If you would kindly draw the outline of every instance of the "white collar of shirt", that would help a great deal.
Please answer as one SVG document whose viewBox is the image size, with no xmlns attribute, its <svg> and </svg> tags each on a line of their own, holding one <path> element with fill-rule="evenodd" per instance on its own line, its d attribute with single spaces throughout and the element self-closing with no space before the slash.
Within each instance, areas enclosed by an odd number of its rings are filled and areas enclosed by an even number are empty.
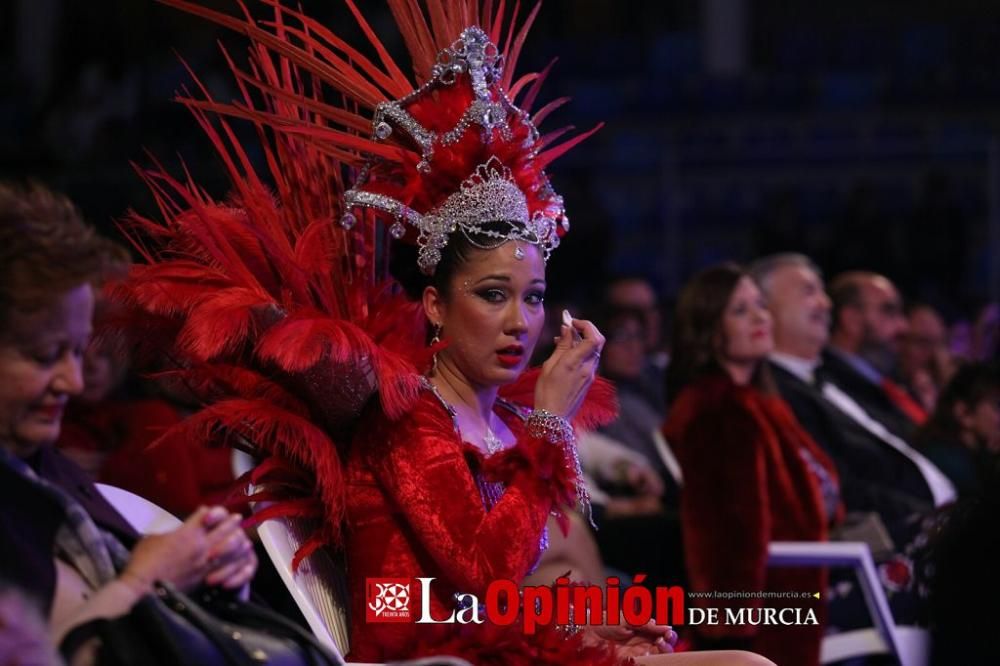
<svg viewBox="0 0 1000 666">
<path fill-rule="evenodd" d="M 820 363 L 819 359 L 810 360 L 788 354 L 781 352 L 772 352 L 769 356 L 769 360 L 808 384 L 812 384 L 814 380 L 814 372 Z"/>
</svg>

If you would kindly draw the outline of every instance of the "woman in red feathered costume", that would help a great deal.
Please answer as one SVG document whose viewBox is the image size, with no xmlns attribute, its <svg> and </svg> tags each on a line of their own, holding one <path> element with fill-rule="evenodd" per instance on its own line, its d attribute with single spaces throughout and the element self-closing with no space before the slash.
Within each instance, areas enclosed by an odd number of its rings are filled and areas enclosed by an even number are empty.
<svg viewBox="0 0 1000 666">
<path fill-rule="evenodd" d="M 681 499 L 682 529 L 691 590 L 701 591 L 794 592 L 796 599 L 762 598 L 705 599 L 701 605 L 723 609 L 800 608 L 805 622 L 807 608 L 814 612 L 819 625 L 783 626 L 755 626 L 750 623 L 699 625 L 695 645 L 749 648 L 781 664 L 804 666 L 818 663 L 824 611 L 823 602 L 798 595 L 826 591 L 826 570 L 819 568 L 767 568 L 769 541 L 825 541 L 828 526 L 842 516 L 837 475 L 830 460 L 799 424 L 788 407 L 773 389 L 763 361 L 772 349 L 771 320 L 760 292 L 745 272 L 728 264 L 704 270 L 685 287 L 678 300 L 668 389 L 672 398 L 664 433 L 680 460 L 684 479 Z"/>
<path fill-rule="evenodd" d="M 633 657 L 694 664 L 762 664 L 766 661 L 746 653 L 668 655 L 675 635 L 665 626 L 589 628 L 572 636 L 550 626 L 530 638 L 517 626 L 368 622 L 367 578 L 435 578 L 429 607 L 436 618 L 455 611 L 454 593 L 483 594 L 494 579 L 524 580 L 544 549 L 546 517 L 573 509 L 584 496 L 570 420 L 592 426 L 614 415 L 612 393 L 591 389 L 604 338 L 588 321 L 568 320 L 552 356 L 536 371 L 524 372 L 544 322 L 545 261 L 570 225 L 543 169 L 594 130 L 559 143 L 560 130 L 542 136 L 535 127 L 562 99 L 528 113 L 548 70 L 514 80 L 512 71 L 534 11 L 521 28 L 505 27 L 504 3 L 391 1 L 418 78 L 415 86 L 394 63 L 356 7 L 348 3 L 378 60 L 372 60 L 302 13 L 269 1 L 275 17 L 268 21 L 229 15 L 182 0 L 166 1 L 237 31 L 251 39 L 251 68 L 242 71 L 229 59 L 244 98 L 231 104 L 182 97 L 215 144 L 234 186 L 228 201 L 215 203 L 194 183 L 177 181 L 161 170 L 145 173 L 165 221 L 136 217 L 135 243 L 146 259 L 115 292 L 136 312 L 130 324 L 144 346 L 167 352 L 177 367 L 171 374 L 207 405 L 165 438 L 184 436 L 254 448 L 262 460 L 250 478 L 274 504 L 256 516 L 316 516 L 321 526 L 297 554 L 300 558 L 319 547 L 345 548 L 351 592 L 351 659 L 373 661 L 452 653 L 478 664 L 609 664 Z M 259 132 L 273 188 L 258 177 L 227 121 L 232 117 L 251 122 Z M 360 170 L 350 189 L 344 187 L 347 166 Z M 390 261 L 407 294 L 385 272 Z"/>
<path fill-rule="evenodd" d="M 352 595 L 351 659 L 383 662 L 411 654 L 415 645 L 434 644 L 457 631 L 454 625 L 423 626 L 410 623 L 367 623 L 365 579 L 436 577 L 430 606 L 433 616 L 444 619 L 455 611 L 454 593 L 472 593 L 484 598 L 488 583 L 500 579 L 521 580 L 539 559 L 547 515 L 555 508 L 575 503 L 575 474 L 565 434 L 544 438 L 545 422 L 558 426 L 576 415 L 590 386 L 604 340 L 592 323 L 578 320 L 563 328 L 555 353 L 534 377 L 533 411 L 503 400 L 497 393 L 522 377 L 544 322 L 545 266 L 542 249 L 527 242 L 509 241 L 485 251 L 472 243 L 489 244 L 489 238 L 450 237 L 433 277 L 410 286 L 419 297 L 431 331 L 448 345 L 437 353 L 426 387 L 409 413 L 392 422 L 374 406 L 356 436 L 347 465 L 347 553 Z M 642 650 L 666 648 L 661 632 L 650 632 Z M 414 612 L 422 606 L 414 584 L 410 604 Z M 497 647 L 483 644 L 485 655 Z"/>
</svg>

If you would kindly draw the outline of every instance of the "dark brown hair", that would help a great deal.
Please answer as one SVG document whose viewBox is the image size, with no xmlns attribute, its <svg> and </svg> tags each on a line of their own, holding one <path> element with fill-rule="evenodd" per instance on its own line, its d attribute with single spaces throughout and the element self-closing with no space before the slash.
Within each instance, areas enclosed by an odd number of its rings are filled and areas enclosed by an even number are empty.
<svg viewBox="0 0 1000 666">
<path fill-rule="evenodd" d="M 934 444 L 961 444 L 962 427 L 955 414 L 956 405 L 963 404 L 971 411 L 983 400 L 1000 398 L 1000 371 L 993 363 L 971 363 L 961 367 L 940 394 L 934 411 L 914 437 L 915 443 L 921 447 Z"/>
<path fill-rule="evenodd" d="M 471 255 L 478 249 L 491 249 L 503 245 L 488 232 L 507 233 L 510 229 L 510 223 L 504 222 L 482 224 L 484 233 L 468 235 L 464 232 L 456 231 L 449 234 L 447 244 L 441 250 L 441 258 L 431 276 L 422 273 L 417 263 L 418 251 L 417 246 L 402 242 L 394 242 L 391 247 L 390 262 L 390 273 L 399 282 L 410 299 L 420 301 L 426 287 L 433 286 L 447 299 L 450 295 L 451 282 L 455 272 L 468 261 Z"/>
<path fill-rule="evenodd" d="M 862 287 L 865 281 L 877 275 L 867 271 L 850 271 L 834 277 L 828 288 L 828 293 L 831 300 L 831 318 L 833 330 L 840 329 L 843 309 L 850 307 L 860 307 L 862 303 Z"/>
<path fill-rule="evenodd" d="M 36 184 L 23 187 L 0 182 L 0 321 L 6 321 L 12 312 L 31 313 L 45 308 L 67 291 L 81 284 L 100 280 L 113 268 L 127 264 L 128 254 L 123 248 L 97 234 L 95 230 L 84 222 L 77 208 L 65 197 Z"/>
<path fill-rule="evenodd" d="M 673 328 L 671 359 L 667 374 L 667 390 L 668 402 L 672 402 L 684 387 L 703 376 L 725 372 L 718 360 L 719 351 L 725 344 L 722 321 L 724 312 L 739 282 L 750 275 L 737 264 L 727 262 L 701 271 L 684 286 L 678 297 Z M 753 385 L 766 392 L 772 392 L 772 384 L 764 363 L 758 366 L 752 381 Z"/>
</svg>

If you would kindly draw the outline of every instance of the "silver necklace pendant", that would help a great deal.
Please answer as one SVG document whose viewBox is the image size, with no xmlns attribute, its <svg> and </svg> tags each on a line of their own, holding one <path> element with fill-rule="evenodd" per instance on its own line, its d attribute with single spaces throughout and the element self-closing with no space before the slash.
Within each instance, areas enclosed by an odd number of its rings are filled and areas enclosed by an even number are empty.
<svg viewBox="0 0 1000 666">
<path fill-rule="evenodd" d="M 491 428 L 487 426 L 486 431 L 484 435 L 483 442 L 485 445 L 489 454 L 493 454 L 503 448 L 503 443 L 493 432 Z"/>
</svg>

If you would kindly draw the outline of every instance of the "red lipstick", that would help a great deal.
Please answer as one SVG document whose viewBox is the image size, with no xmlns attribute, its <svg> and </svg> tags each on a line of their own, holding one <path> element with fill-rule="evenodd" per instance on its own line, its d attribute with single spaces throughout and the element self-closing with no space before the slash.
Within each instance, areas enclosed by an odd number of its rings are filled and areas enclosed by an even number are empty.
<svg viewBox="0 0 1000 666">
<path fill-rule="evenodd" d="M 524 348 L 520 345 L 510 345 L 497 351 L 497 358 L 500 364 L 506 367 L 514 367 L 521 363 L 524 355 Z"/>
</svg>

